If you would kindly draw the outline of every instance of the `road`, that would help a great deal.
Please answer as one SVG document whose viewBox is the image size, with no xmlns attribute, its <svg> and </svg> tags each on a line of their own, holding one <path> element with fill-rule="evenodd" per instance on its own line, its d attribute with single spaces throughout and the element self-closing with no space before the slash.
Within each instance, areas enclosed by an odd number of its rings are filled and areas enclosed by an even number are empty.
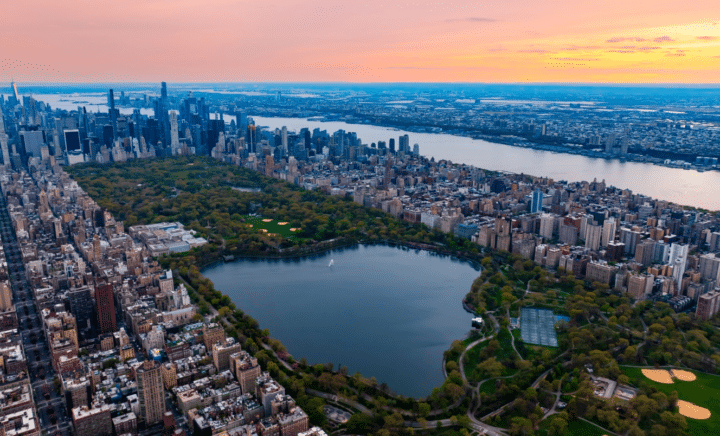
<svg viewBox="0 0 720 436">
<path fill-rule="evenodd" d="M 7 204 L 4 195 L 0 195 L 0 234 L 2 240 L 10 277 L 10 282 L 17 313 L 23 346 L 26 357 L 32 389 L 40 426 L 43 430 L 43 434 L 52 435 L 72 435 L 71 419 L 66 408 L 64 398 L 57 393 L 52 383 L 55 373 L 50 362 L 49 351 L 45 335 L 41 327 L 42 323 L 34 299 L 34 295 L 26 276 L 19 245 L 7 209 Z M 47 384 L 49 388 L 42 389 Z"/>
</svg>

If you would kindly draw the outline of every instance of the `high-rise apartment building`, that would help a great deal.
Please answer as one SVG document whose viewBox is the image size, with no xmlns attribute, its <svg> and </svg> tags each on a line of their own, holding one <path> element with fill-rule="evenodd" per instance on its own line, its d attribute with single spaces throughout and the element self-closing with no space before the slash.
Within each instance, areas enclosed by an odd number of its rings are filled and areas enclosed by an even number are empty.
<svg viewBox="0 0 720 436">
<path fill-rule="evenodd" d="M 603 226 L 601 246 L 606 248 L 609 242 L 614 241 L 615 237 L 616 227 L 616 222 L 614 217 L 610 217 L 604 221 Z"/>
<path fill-rule="evenodd" d="M 105 404 L 91 408 L 84 406 L 78 407 L 72 410 L 72 416 L 74 428 L 74 434 L 77 436 L 112 436 L 113 432 L 113 428 L 110 407 Z"/>
<path fill-rule="evenodd" d="M 711 318 L 717 314 L 720 309 L 720 294 L 717 290 L 702 295 L 699 297 L 696 310 L 696 317 L 707 320 Z"/>
<path fill-rule="evenodd" d="M 672 243 L 670 248 L 669 265 L 673 267 L 672 277 L 676 284 L 676 289 L 680 292 L 682 288 L 682 279 L 686 269 L 688 253 L 688 245 L 675 243 Z"/>
<path fill-rule="evenodd" d="M 547 240 L 551 240 L 553 236 L 555 224 L 556 216 L 548 214 L 543 214 L 540 219 L 540 235 Z"/>
<path fill-rule="evenodd" d="M 650 294 L 652 290 L 654 283 L 654 276 L 645 274 L 640 275 L 634 274 L 628 275 L 628 295 L 637 300 L 641 299 Z"/>
<path fill-rule="evenodd" d="M 66 295 L 72 315 L 75 317 L 79 330 L 84 331 L 90 329 L 94 312 L 93 301 L 89 288 L 85 286 L 78 288 L 69 290 Z"/>
<path fill-rule="evenodd" d="M 560 224 L 559 231 L 559 239 L 561 243 L 573 246 L 576 245 L 578 237 L 578 228 L 572 225 Z"/>
<path fill-rule="evenodd" d="M 163 383 L 162 368 L 161 363 L 154 360 L 147 360 L 136 370 L 140 413 L 139 420 L 150 426 L 162 421 L 165 410 L 165 404 Z"/>
<path fill-rule="evenodd" d="M 602 226 L 589 224 L 586 227 L 585 246 L 589 248 L 594 251 L 599 250 L 601 241 Z"/>
<path fill-rule="evenodd" d="M 234 372 L 239 383 L 243 394 L 248 393 L 255 393 L 256 380 L 261 374 L 261 368 L 258 363 L 256 358 L 252 356 L 246 351 L 241 351 L 232 354 L 230 357 L 231 363 L 231 368 Z"/>
<path fill-rule="evenodd" d="M 701 275 L 702 279 L 708 280 L 717 278 L 720 271 L 720 258 L 716 257 L 715 253 L 708 253 L 703 255 L 699 259 L 699 271 Z"/>
<path fill-rule="evenodd" d="M 6 311 L 9 309 L 13 308 L 12 298 L 12 294 L 10 284 L 8 281 L 2 281 L 0 284 L 0 311 Z"/>
<path fill-rule="evenodd" d="M 634 230 L 627 228 L 621 228 L 620 233 L 620 242 L 625 243 L 625 253 L 629 256 L 634 256 L 636 253 L 636 248 L 641 236 L 639 231 Z"/>
<path fill-rule="evenodd" d="M 116 313 L 115 308 L 113 286 L 110 284 L 102 284 L 96 287 L 97 316 L 99 329 L 101 334 L 117 332 Z"/>
<path fill-rule="evenodd" d="M 95 235 L 92 242 L 93 252 L 93 262 L 100 262 L 102 259 L 102 246 L 101 241 L 98 235 Z"/>
<path fill-rule="evenodd" d="M 209 324 L 203 325 L 202 331 L 203 333 L 203 341 L 205 346 L 208 353 L 212 353 L 212 347 L 215 343 L 220 342 L 224 342 L 225 337 L 225 333 L 223 327 L 216 323 Z"/>
<path fill-rule="evenodd" d="M 648 266 L 653 263 L 655 247 L 655 241 L 651 240 L 647 240 L 636 245 L 635 254 L 635 261 L 639 263 L 644 266 Z"/>
<path fill-rule="evenodd" d="M 606 248 L 606 259 L 609 261 L 613 261 L 618 262 L 622 259 L 624 252 L 624 245 L 622 242 L 614 241 L 610 241 Z"/>
<path fill-rule="evenodd" d="M 603 262 L 594 262 L 594 261 L 587 264 L 586 271 L 586 275 L 585 279 L 591 282 L 595 282 L 596 281 L 608 285 L 614 282 L 614 278 L 618 268 Z"/>
<path fill-rule="evenodd" d="M 217 370 L 220 372 L 230 368 L 230 355 L 237 352 L 241 351 L 241 345 L 232 338 L 228 338 L 223 342 L 213 343 L 212 350 L 213 361 Z"/>
</svg>

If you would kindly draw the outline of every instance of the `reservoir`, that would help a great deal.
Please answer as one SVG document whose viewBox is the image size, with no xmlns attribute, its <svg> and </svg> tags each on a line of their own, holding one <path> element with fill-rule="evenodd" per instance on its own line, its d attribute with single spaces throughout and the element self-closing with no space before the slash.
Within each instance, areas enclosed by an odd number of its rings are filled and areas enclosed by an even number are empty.
<svg viewBox="0 0 720 436">
<path fill-rule="evenodd" d="M 674 203 L 712 210 L 720 210 L 720 171 L 701 172 L 637 162 L 625 162 L 615 159 L 605 159 L 518 147 L 442 133 L 417 133 L 379 126 L 338 122 L 309 121 L 304 118 L 264 117 L 253 116 L 256 125 L 268 127 L 272 129 L 287 126 L 289 130 L 298 132 L 303 128 L 327 130 L 329 134 L 341 129 L 350 132 L 356 132 L 358 137 L 367 145 L 408 134 L 411 147 L 415 143 L 419 144 L 421 155 L 437 159 L 448 159 L 456 163 L 463 163 L 490 170 L 526 174 L 573 182 L 580 181 L 605 180 L 608 185 Z M 235 117 L 225 115 L 226 122 Z"/>
<path fill-rule="evenodd" d="M 361 245 L 329 251 L 316 256 L 292 259 L 274 259 L 242 260 L 214 265 L 204 270 L 202 274 L 214 282 L 216 288 L 230 297 L 236 306 L 257 320 L 261 329 L 268 328 L 272 338 L 280 339 L 295 359 L 307 358 L 309 364 L 332 362 L 336 370 L 340 365 L 348 367 L 349 375 L 359 371 L 366 378 L 375 377 L 380 384 L 384 382 L 396 393 L 417 398 L 428 396 L 433 388 L 441 386 L 444 380 L 442 369 L 443 353 L 455 339 L 464 339 L 471 328 L 472 315 L 463 310 L 461 301 L 481 272 L 468 262 L 420 250 L 376 245 Z"/>
</svg>

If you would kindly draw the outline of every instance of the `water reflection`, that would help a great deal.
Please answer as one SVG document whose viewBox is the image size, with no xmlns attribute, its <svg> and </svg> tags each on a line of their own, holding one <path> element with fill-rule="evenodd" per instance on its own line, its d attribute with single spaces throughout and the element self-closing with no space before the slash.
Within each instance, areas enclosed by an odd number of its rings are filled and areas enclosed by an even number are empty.
<svg viewBox="0 0 720 436">
<path fill-rule="evenodd" d="M 454 339 L 462 339 L 469 329 L 472 316 L 462 309 L 461 301 L 478 275 L 477 266 L 452 257 L 409 248 L 380 245 L 360 245 L 336 249 L 302 258 L 265 260 L 251 259 L 215 265 L 204 270 L 203 274 L 214 282 L 217 289 L 230 296 L 239 308 L 259 321 L 261 328 L 268 328 L 272 336 L 281 339 L 296 358 L 306 357 L 310 363 L 340 362 L 348 367 L 351 373 L 358 371 L 367 377 L 375 376 L 379 382 L 386 382 L 393 390 L 405 395 L 423 398 L 444 381 L 441 370 L 442 354 Z"/>
</svg>

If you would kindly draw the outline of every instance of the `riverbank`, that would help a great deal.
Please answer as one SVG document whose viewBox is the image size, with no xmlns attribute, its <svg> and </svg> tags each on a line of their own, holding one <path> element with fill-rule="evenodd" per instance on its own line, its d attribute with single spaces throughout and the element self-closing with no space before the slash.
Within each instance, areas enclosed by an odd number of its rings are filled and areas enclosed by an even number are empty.
<svg viewBox="0 0 720 436">
<path fill-rule="evenodd" d="M 416 124 L 391 122 L 378 118 L 358 118 L 319 114 L 307 118 L 317 122 L 342 122 L 350 125 L 365 126 L 374 126 L 406 131 L 419 134 L 442 134 L 486 141 L 491 143 L 561 154 L 577 155 L 595 159 L 611 161 L 644 163 L 669 168 L 700 171 L 720 171 L 720 166 L 707 166 L 694 164 L 697 155 L 682 154 L 666 151 L 651 150 L 650 153 L 641 154 L 636 152 L 616 155 L 585 148 L 585 144 L 566 141 L 562 138 L 547 136 L 525 136 L 512 131 L 495 131 L 458 126 L 440 125 L 420 125 Z M 268 114 L 263 114 L 262 117 L 286 117 L 282 114 L 272 112 Z"/>
<path fill-rule="evenodd" d="M 470 165 L 488 172 L 532 175 L 570 183 L 579 182 L 605 181 L 606 185 L 679 205 L 685 205 L 706 210 L 720 210 L 720 174 L 716 171 L 699 171 L 655 165 L 642 159 L 632 160 L 598 154 L 585 150 L 576 150 L 572 153 L 565 153 L 556 146 L 531 145 L 510 137 L 505 140 L 512 144 L 504 144 L 496 138 L 489 142 L 483 139 L 475 139 L 470 135 L 460 136 L 451 132 L 435 133 L 421 133 L 367 124 L 351 124 L 335 121 L 321 122 L 308 120 L 304 118 L 278 118 L 254 116 L 255 124 L 271 129 L 287 127 L 288 131 L 299 131 L 304 128 L 324 130 L 331 133 L 340 130 L 355 132 L 365 145 L 409 134 L 410 144 L 418 143 L 421 156 L 437 161 L 449 160 L 458 164 Z"/>
</svg>

